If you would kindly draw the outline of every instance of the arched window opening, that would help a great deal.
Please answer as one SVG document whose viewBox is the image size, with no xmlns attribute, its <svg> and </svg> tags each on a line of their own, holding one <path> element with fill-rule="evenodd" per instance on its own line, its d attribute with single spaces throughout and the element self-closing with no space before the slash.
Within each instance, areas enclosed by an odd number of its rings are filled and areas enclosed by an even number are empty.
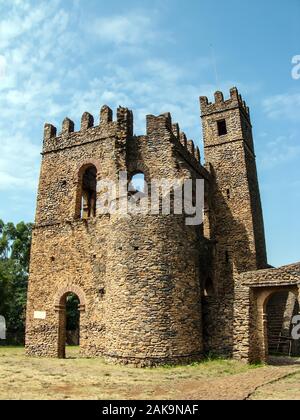
<svg viewBox="0 0 300 420">
<path fill-rule="evenodd" d="M 204 287 L 204 297 L 211 297 L 215 295 L 215 292 L 213 282 L 211 278 L 209 277 L 208 277 L 205 282 Z"/>
<path fill-rule="evenodd" d="M 81 209 L 81 219 L 85 219 L 96 216 L 96 209 L 97 187 L 97 169 L 93 166 L 89 166 L 83 174 L 82 179 L 82 187 L 81 192 L 82 190 Z"/>
<path fill-rule="evenodd" d="M 146 186 L 145 175 L 141 172 L 139 172 L 132 176 L 130 181 L 129 184 L 129 193 L 132 195 L 138 193 L 145 193 L 146 191 Z"/>
<path fill-rule="evenodd" d="M 80 310 L 79 312 L 80 302 L 79 297 L 71 292 L 64 295 L 61 300 L 60 304 L 59 335 L 59 358 L 74 358 L 77 354 L 77 348 L 80 344 Z"/>
</svg>

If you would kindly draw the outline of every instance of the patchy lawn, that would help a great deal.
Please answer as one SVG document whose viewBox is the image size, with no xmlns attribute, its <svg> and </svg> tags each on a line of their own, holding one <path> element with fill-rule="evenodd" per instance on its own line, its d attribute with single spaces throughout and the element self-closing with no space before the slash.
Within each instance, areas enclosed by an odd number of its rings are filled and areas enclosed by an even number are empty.
<svg viewBox="0 0 300 420">
<path fill-rule="evenodd" d="M 69 349 L 69 358 L 64 360 L 28 358 L 24 355 L 24 348 L 18 348 L 0 347 L 0 399 L 133 399 L 243 399 L 253 392 L 257 387 L 286 375 L 296 367 L 264 367 L 250 366 L 231 360 L 213 360 L 182 367 L 164 367 L 152 369 L 139 369 L 108 364 L 100 359 L 84 359 L 78 357 L 78 349 Z"/>
</svg>

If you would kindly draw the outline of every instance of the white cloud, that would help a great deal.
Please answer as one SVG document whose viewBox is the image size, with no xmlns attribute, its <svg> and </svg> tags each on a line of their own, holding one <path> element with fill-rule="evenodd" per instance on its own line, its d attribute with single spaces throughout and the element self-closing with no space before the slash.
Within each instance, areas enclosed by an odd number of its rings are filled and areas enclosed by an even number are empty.
<svg viewBox="0 0 300 420">
<path fill-rule="evenodd" d="M 160 33 L 156 27 L 153 17 L 144 14 L 131 12 L 130 14 L 124 15 L 111 16 L 95 19 L 90 29 L 93 34 L 97 36 L 98 40 L 106 43 L 110 43 L 118 45 L 138 45 L 154 41 Z"/>
<path fill-rule="evenodd" d="M 33 9 L 30 1 L 13 1 L 6 13 L 0 21 L 0 34 L 1 56 L 0 65 L 5 62 L 5 77 L 0 80 L 0 108 L 1 112 L 0 127 L 0 190 L 9 192 L 12 187 L 20 190 L 20 194 L 24 191 L 35 191 L 38 177 L 39 155 L 41 144 L 42 123 L 45 117 L 54 118 L 63 111 L 64 105 L 56 99 L 65 92 L 60 79 L 55 70 L 64 59 L 64 54 L 70 51 L 73 44 L 70 40 L 71 33 L 66 33 L 68 22 L 68 14 L 62 9 L 56 7 L 60 4 L 56 0 L 50 4 L 45 2 L 37 3 Z M 62 39 L 64 32 L 66 37 Z"/>
<path fill-rule="evenodd" d="M 3 48 L 7 47 L 13 40 L 21 36 L 23 36 L 30 31 L 31 31 L 47 18 L 49 12 L 51 14 L 51 7 L 45 3 L 37 4 L 33 8 L 29 1 L 14 1 L 11 8 L 6 11 L 5 18 L 0 21 L 0 47 Z M 56 0 L 54 3 L 57 4 Z"/>
<path fill-rule="evenodd" d="M 146 129 L 145 116 L 149 114 L 158 115 L 170 111 L 174 122 L 178 122 L 182 130 L 186 132 L 187 136 L 200 145 L 201 127 L 199 104 L 199 95 L 205 95 L 212 96 L 216 89 L 214 85 L 204 84 L 193 84 L 189 83 L 184 69 L 162 59 L 153 59 L 149 59 L 136 64 L 135 69 L 117 65 L 109 69 L 108 74 L 92 80 L 84 92 L 78 91 L 74 92 L 70 99 L 69 108 L 69 116 L 77 122 L 84 111 L 89 111 L 97 118 L 100 106 L 106 104 L 115 110 L 120 105 L 128 107 L 134 111 L 134 128 L 136 134 L 144 134 Z M 229 90 L 234 84 L 229 81 L 222 84 L 222 89 L 229 97 Z"/>
<path fill-rule="evenodd" d="M 273 96 L 266 98 L 263 102 L 263 107 L 265 112 L 270 118 L 275 119 L 282 119 L 296 121 L 300 121 L 300 93 L 287 93 L 285 94 L 281 94 Z"/>
<path fill-rule="evenodd" d="M 1 143 L 0 166 L 0 190 L 11 190 L 11 188 L 21 188 L 23 192 L 36 188 L 37 178 L 38 175 L 39 157 L 40 148 L 36 145 L 33 144 L 31 140 L 24 136 L 19 132 L 15 132 L 13 133 L 1 133 Z"/>
<path fill-rule="evenodd" d="M 296 135 L 292 134 L 291 135 L 279 136 L 276 139 L 268 141 L 259 155 L 259 158 L 262 168 L 267 169 L 272 169 L 277 166 L 291 161 L 297 159 L 300 155 L 300 146 L 299 141 Z"/>
</svg>

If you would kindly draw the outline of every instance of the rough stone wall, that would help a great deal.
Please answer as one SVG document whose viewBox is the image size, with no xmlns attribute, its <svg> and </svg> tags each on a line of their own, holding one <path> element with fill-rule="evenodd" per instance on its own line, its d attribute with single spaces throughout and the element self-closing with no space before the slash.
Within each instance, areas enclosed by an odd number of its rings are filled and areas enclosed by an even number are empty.
<svg viewBox="0 0 300 420">
<path fill-rule="evenodd" d="M 289 293 L 287 292 L 282 292 L 273 295 L 269 300 L 267 306 L 267 316 L 268 328 L 269 350 L 274 350 L 277 348 L 274 348 L 274 344 L 271 345 L 270 341 L 271 337 L 272 339 L 279 338 L 280 333 L 284 333 L 289 337 L 291 317 L 289 317 L 289 323 L 287 331 L 284 327 L 285 310 L 286 310 Z"/>
<path fill-rule="evenodd" d="M 120 171 L 128 170 L 129 176 L 142 170 L 148 183 L 153 178 L 180 179 L 205 178 L 208 183 L 211 176 L 200 163 L 200 153 L 179 129 L 178 125 L 172 125 L 170 114 L 157 117 L 147 116 L 147 135 L 138 137 L 133 136 L 133 114 L 125 108 L 118 108 L 117 121 L 113 121 L 111 109 L 103 107 L 101 111 L 100 126 L 94 126 L 92 116 L 87 113 L 83 114 L 80 132 L 74 132 L 74 123 L 67 119 L 63 122 L 62 132 L 58 136 L 54 127 L 47 124 L 45 130 L 42 164 L 39 187 L 35 228 L 33 234 L 27 314 L 26 349 L 28 355 L 63 357 L 65 342 L 65 317 L 64 298 L 68 292 L 77 293 L 81 303 L 80 328 L 80 349 L 84 356 L 105 356 L 110 360 L 142 366 L 173 362 L 185 362 L 200 359 L 203 353 L 201 295 L 201 273 L 206 272 L 206 267 L 200 267 L 200 260 L 204 264 L 205 244 L 202 227 L 186 226 L 184 216 L 145 215 L 141 216 L 99 215 L 81 220 L 80 215 L 83 170 L 92 164 L 97 170 L 97 180 L 108 179 L 116 181 Z M 34 311 L 45 313 L 45 319 L 34 319 Z M 98 198 L 104 193 L 101 189 L 97 193 Z"/>
<path fill-rule="evenodd" d="M 112 220 L 108 245 L 108 253 L 110 257 L 107 264 L 108 275 L 111 280 L 107 290 L 107 316 L 106 355 L 110 357 L 149 365 L 159 362 L 166 362 L 190 360 L 199 358 L 202 353 L 202 336 L 201 299 L 199 277 L 199 250 L 201 245 L 193 228 L 186 226 L 181 216 L 170 216 L 161 217 L 135 217 L 128 220 L 116 217 Z"/>
<path fill-rule="evenodd" d="M 82 353 L 88 355 L 103 349 L 105 324 L 103 319 L 104 307 L 104 300 L 101 290 L 105 288 L 106 280 L 106 247 L 108 223 L 107 217 L 102 219 L 86 221 L 80 220 L 57 225 L 36 227 L 33 234 L 30 276 L 28 296 L 26 345 L 28 353 L 33 355 L 57 357 L 58 353 L 59 315 L 58 307 L 60 298 L 68 291 L 73 292 L 74 286 L 83 291 L 86 304 L 85 311 L 81 313 L 80 324 L 80 343 Z M 41 320 L 32 318 L 35 311 L 46 311 L 46 320 Z"/>
</svg>

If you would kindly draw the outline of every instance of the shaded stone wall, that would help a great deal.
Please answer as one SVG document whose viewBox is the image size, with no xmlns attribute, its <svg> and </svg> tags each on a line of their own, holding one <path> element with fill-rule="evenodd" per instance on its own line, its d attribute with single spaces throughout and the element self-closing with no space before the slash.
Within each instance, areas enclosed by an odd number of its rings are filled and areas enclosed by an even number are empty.
<svg viewBox="0 0 300 420">
<path fill-rule="evenodd" d="M 299 304 L 294 294 L 288 292 L 279 292 L 270 297 L 266 309 L 267 313 L 268 333 L 268 347 L 269 353 L 280 352 L 287 354 L 289 353 L 289 343 L 283 341 L 279 344 L 279 336 L 291 338 L 292 322 L 292 317 L 299 314 Z M 293 342 L 292 351 L 296 356 L 299 350 L 299 344 Z"/>
</svg>

